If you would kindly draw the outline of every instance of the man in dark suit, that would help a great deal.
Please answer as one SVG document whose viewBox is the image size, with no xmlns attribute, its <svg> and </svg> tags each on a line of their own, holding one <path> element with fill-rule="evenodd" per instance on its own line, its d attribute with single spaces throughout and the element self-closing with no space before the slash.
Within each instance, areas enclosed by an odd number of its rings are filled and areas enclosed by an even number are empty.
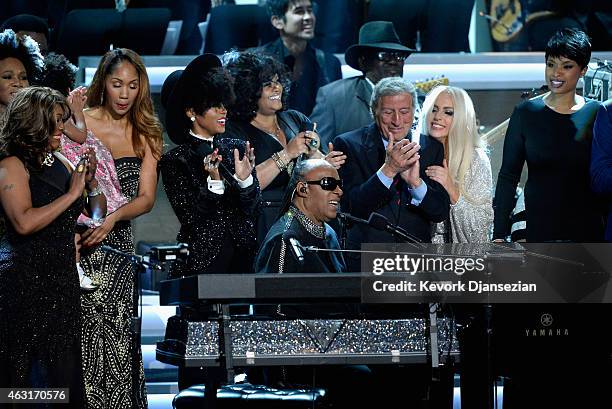
<svg viewBox="0 0 612 409">
<path fill-rule="evenodd" d="M 383 78 L 392 77 L 402 77 L 405 60 L 414 50 L 402 45 L 391 22 L 379 21 L 371 21 L 362 26 L 359 33 L 359 43 L 351 46 L 345 52 L 346 63 L 353 68 L 363 72 L 363 75 L 339 80 L 333 82 L 320 88 L 317 94 L 315 107 L 311 116 L 311 120 L 317 123 L 317 131 L 321 139 L 321 146 L 325 149 L 332 140 L 337 136 L 344 133 L 370 124 L 373 118 L 370 109 L 370 100 L 374 86 Z"/>
<path fill-rule="evenodd" d="M 268 0 L 266 3 L 273 27 L 279 31 L 280 38 L 254 50 L 258 52 L 263 52 L 273 57 L 287 66 L 292 75 L 292 84 L 289 94 L 288 108 L 294 109 L 306 115 L 310 115 L 315 104 L 316 93 L 320 87 L 338 79 L 342 78 L 340 61 L 332 54 L 313 47 L 308 42 L 314 38 L 316 21 L 311 0 Z"/>
<path fill-rule="evenodd" d="M 595 192 L 608 195 L 612 194 L 612 98 L 604 102 L 599 109 L 593 128 L 593 135 L 590 170 L 592 188 Z M 608 211 L 608 218 L 605 233 L 605 240 L 612 243 L 612 202 Z"/>
<path fill-rule="evenodd" d="M 421 135 L 418 143 L 410 140 L 416 100 L 416 91 L 412 84 L 402 78 L 393 77 L 383 79 L 375 86 L 372 96 L 371 108 L 375 122 L 367 126 L 338 136 L 334 141 L 335 148 L 345 153 L 347 158 L 339 173 L 344 183 L 344 195 L 341 202 L 343 210 L 348 211 L 355 216 L 367 219 L 372 212 L 378 212 L 387 218 L 390 223 L 400 226 L 421 241 L 431 242 L 431 223 L 446 220 L 449 210 L 449 198 L 442 186 L 427 177 L 424 171 L 429 165 L 441 165 L 444 158 L 444 150 L 441 144 L 427 135 Z M 373 243 L 395 242 L 394 237 L 387 232 L 374 230 L 367 226 L 358 226 L 349 229 L 347 240 L 347 248 L 358 249 L 362 243 Z M 359 256 L 347 257 L 348 271 L 360 271 Z"/>
</svg>

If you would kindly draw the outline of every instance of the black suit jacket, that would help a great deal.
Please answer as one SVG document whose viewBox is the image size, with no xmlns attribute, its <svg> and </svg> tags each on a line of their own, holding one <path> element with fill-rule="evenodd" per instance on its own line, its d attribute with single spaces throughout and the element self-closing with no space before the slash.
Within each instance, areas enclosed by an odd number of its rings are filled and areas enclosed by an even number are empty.
<svg viewBox="0 0 612 409">
<path fill-rule="evenodd" d="M 381 182 L 376 173 L 384 163 L 385 151 L 380 131 L 374 123 L 370 125 L 338 136 L 334 141 L 334 148 L 347 154 L 346 163 L 341 167 L 339 172 L 344 184 L 344 194 L 342 198 L 342 209 L 355 216 L 367 219 L 373 211 L 383 215 L 393 224 L 398 225 L 424 242 L 431 242 L 432 222 L 440 222 L 448 218 L 449 210 L 449 196 L 443 187 L 429 178 L 425 173 L 426 166 L 441 165 L 444 158 L 444 150 L 442 144 L 427 135 L 420 135 L 420 174 L 428 189 L 426 194 L 419 206 L 415 206 L 410 203 L 411 199 L 406 183 L 397 175 L 396 182 L 389 189 Z M 362 243 L 376 243 L 395 242 L 394 236 L 386 232 L 375 230 L 367 226 L 354 226 L 348 231 L 347 248 L 359 249 Z M 346 256 L 350 271 L 359 270 L 358 259 Z"/>
</svg>

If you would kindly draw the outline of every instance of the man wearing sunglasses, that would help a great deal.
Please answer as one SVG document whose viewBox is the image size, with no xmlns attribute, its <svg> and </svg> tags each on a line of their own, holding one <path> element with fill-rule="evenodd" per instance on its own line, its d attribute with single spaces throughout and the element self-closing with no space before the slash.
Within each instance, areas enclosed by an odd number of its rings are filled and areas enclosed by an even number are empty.
<svg viewBox="0 0 612 409">
<path fill-rule="evenodd" d="M 370 100 L 373 88 L 381 79 L 389 77 L 402 77 L 405 60 L 414 50 L 402 45 L 392 23 L 384 21 L 371 21 L 362 26 L 359 33 L 359 43 L 351 46 L 345 52 L 346 63 L 351 67 L 363 72 L 363 75 L 339 80 L 333 82 L 320 88 L 317 94 L 316 103 L 310 119 L 318 124 L 318 133 L 321 138 L 321 145 L 324 149 L 336 136 L 355 129 L 369 125 L 373 119 L 370 110 Z"/>
<path fill-rule="evenodd" d="M 345 265 L 341 254 L 332 252 L 312 252 L 302 248 L 308 246 L 327 249 L 340 249 L 335 232 L 327 223 L 336 217 L 340 200 L 343 194 L 342 184 L 337 171 L 333 166 L 323 159 L 310 159 L 299 162 L 294 169 L 292 179 L 289 185 L 283 207 L 284 213 L 271 228 L 261 246 L 255 262 L 255 273 L 324 273 L 345 271 Z"/>
<path fill-rule="evenodd" d="M 411 141 L 411 128 L 415 114 L 416 90 L 411 83 L 401 78 L 394 77 L 383 79 L 375 86 L 370 106 L 375 120 L 368 126 L 338 136 L 334 141 L 335 148 L 344 152 L 347 157 L 345 164 L 339 170 L 344 183 L 345 194 L 342 200 L 342 209 L 367 220 L 372 212 L 377 212 L 386 217 L 389 223 L 401 227 L 422 242 L 431 242 L 431 223 L 447 220 L 449 212 L 449 196 L 440 184 L 430 179 L 423 171 L 430 165 L 441 165 L 444 158 L 444 149 L 441 143 L 427 135 L 420 135 L 419 142 Z M 392 235 L 384 231 L 373 230 L 368 226 L 356 225 L 348 231 L 347 248 L 360 249 L 362 243 L 388 243 L 396 240 Z M 360 258 L 352 253 L 346 257 L 349 271 L 360 271 Z"/>
</svg>

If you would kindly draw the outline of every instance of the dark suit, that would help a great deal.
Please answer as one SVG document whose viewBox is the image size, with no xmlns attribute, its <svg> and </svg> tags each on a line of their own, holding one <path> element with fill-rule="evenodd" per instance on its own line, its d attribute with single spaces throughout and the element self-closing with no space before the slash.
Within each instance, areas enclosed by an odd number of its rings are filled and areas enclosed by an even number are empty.
<svg viewBox="0 0 612 409">
<path fill-rule="evenodd" d="M 590 167 L 591 183 L 593 191 L 612 196 L 612 99 L 608 99 L 599 109 L 593 128 L 593 136 Z M 612 242 L 612 201 L 608 210 L 608 219 L 605 232 L 605 241 Z"/>
<path fill-rule="evenodd" d="M 367 82 L 364 75 L 335 81 L 320 88 L 316 97 L 316 104 L 310 117 L 312 121 L 317 123 L 317 132 L 321 138 L 321 146 L 327 150 L 327 143 L 333 140 L 336 136 L 370 124 L 373 119 L 369 106 L 372 92 L 372 87 Z"/>
<path fill-rule="evenodd" d="M 440 222 L 448 218 L 449 208 L 449 197 L 442 186 L 428 178 L 425 172 L 426 167 L 432 165 L 441 165 L 444 157 L 444 150 L 441 144 L 429 136 L 420 135 L 420 175 L 427 187 L 427 192 L 418 207 L 411 204 L 411 197 L 405 182 L 397 175 L 392 186 L 388 188 L 381 182 L 376 173 L 384 163 L 385 151 L 380 131 L 374 123 L 368 126 L 339 136 L 334 140 L 334 147 L 347 155 L 347 160 L 339 172 L 344 184 L 344 194 L 342 198 L 342 208 L 355 216 L 367 219 L 372 212 L 377 212 L 383 215 L 392 223 L 400 226 L 424 242 L 431 242 L 431 222 Z M 386 232 L 375 230 L 367 226 L 354 226 L 348 231 L 347 248 L 359 249 L 362 243 L 376 243 L 395 242 L 393 236 Z M 358 258 L 346 258 L 349 271 L 359 270 Z"/>
</svg>

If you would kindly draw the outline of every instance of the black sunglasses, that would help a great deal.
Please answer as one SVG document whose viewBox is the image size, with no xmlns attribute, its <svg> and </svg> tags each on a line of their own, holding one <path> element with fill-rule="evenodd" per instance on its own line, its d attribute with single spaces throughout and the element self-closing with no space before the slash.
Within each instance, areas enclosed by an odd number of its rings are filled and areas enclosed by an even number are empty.
<svg viewBox="0 0 612 409">
<path fill-rule="evenodd" d="M 307 181 L 304 183 L 309 184 L 319 185 L 323 190 L 332 191 L 333 191 L 338 187 L 342 188 L 343 184 L 342 180 L 333 178 L 334 177 L 323 177 L 322 179 L 314 181 Z"/>
<path fill-rule="evenodd" d="M 382 62 L 386 62 L 388 63 L 395 62 L 399 62 L 403 63 L 407 57 L 408 56 L 404 53 L 398 52 L 389 52 L 381 51 L 376 54 L 377 59 Z"/>
</svg>

